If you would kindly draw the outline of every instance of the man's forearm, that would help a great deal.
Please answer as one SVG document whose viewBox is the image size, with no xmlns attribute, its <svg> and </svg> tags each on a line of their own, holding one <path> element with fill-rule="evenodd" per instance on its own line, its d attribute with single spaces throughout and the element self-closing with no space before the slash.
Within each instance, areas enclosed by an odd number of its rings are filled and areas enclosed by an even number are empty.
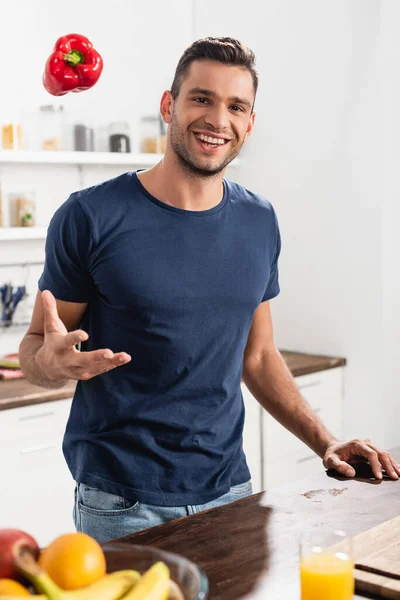
<svg viewBox="0 0 400 600">
<path fill-rule="evenodd" d="M 321 420 L 301 394 L 291 373 L 278 350 L 274 350 L 258 359 L 248 359 L 243 368 L 243 379 L 252 394 L 269 413 L 285 427 L 305 443 L 318 455 L 323 458 L 326 450 L 336 439 L 327 429 Z"/>
<path fill-rule="evenodd" d="M 32 383 L 41 387 L 55 389 L 63 387 L 67 383 L 68 379 L 58 380 L 51 380 L 40 366 L 36 360 L 36 355 L 42 346 L 44 338 L 40 335 L 36 334 L 27 334 L 23 339 L 19 347 L 19 357 L 21 368 L 26 378 Z"/>
</svg>

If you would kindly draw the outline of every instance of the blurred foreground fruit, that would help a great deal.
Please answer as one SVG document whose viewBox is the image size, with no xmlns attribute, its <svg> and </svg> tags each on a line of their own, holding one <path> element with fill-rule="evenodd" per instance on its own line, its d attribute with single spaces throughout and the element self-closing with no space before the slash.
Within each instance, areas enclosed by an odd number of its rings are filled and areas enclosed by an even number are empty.
<svg viewBox="0 0 400 600">
<path fill-rule="evenodd" d="M 6 596 L 13 597 L 30 596 L 29 592 L 23 585 L 16 581 L 12 579 L 6 578 L 2 578 L 0 581 L 0 598 Z"/>
<path fill-rule="evenodd" d="M 138 583 L 133 588 L 133 589 L 124 596 L 123 600 L 167 600 L 170 589 L 170 575 L 168 567 L 162 562 L 157 562 L 144 573 Z"/>
<path fill-rule="evenodd" d="M 30 553 L 35 560 L 39 555 L 40 549 L 35 539 L 28 534 L 20 530 L 14 529 L 6 529 L 0 529 L 0 578 L 17 578 L 19 573 L 16 567 L 16 558 L 22 550 Z"/>
<path fill-rule="evenodd" d="M 137 571 L 131 570 L 122 570 L 107 575 L 100 580 L 82 589 L 71 591 L 64 591 L 58 588 L 55 584 L 50 594 L 35 595 L 32 597 L 36 600 L 46 600 L 58 598 L 58 600 L 120 600 L 125 596 L 140 579 L 140 575 Z M 9 592 L 6 596 L 0 596 L 0 600 L 11 600 L 11 595 Z M 53 593 L 56 592 L 56 597 Z"/>
<path fill-rule="evenodd" d="M 177 584 L 176 582 L 171 579 L 170 579 L 169 583 L 169 587 L 168 600 L 185 600 L 185 599 L 180 588 Z"/>
<path fill-rule="evenodd" d="M 96 540 L 86 534 L 77 532 L 65 534 L 58 537 L 43 550 L 38 561 L 40 566 L 51 578 L 58 586 L 64 590 L 75 590 L 81 588 L 101 579 L 106 574 L 106 560 L 102 549 Z"/>
</svg>

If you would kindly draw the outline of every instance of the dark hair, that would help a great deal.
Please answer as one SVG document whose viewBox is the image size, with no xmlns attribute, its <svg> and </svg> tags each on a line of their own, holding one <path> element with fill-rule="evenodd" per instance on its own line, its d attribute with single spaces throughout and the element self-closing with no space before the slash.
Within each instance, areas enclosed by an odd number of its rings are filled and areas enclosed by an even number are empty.
<svg viewBox="0 0 400 600">
<path fill-rule="evenodd" d="M 229 37 L 207 37 L 198 40 L 193 43 L 185 50 L 178 63 L 171 88 L 171 94 L 174 99 L 178 96 L 181 85 L 187 74 L 190 67 L 191 63 L 197 60 L 209 60 L 218 62 L 224 64 L 242 67 L 248 70 L 252 76 L 255 96 L 256 95 L 258 86 L 258 75 L 255 66 L 255 54 L 239 40 Z"/>
</svg>

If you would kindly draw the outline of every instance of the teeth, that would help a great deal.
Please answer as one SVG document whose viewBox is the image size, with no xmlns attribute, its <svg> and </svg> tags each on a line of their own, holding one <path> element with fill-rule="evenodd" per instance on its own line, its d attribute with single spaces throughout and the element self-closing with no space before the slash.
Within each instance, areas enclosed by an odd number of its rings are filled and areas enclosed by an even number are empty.
<svg viewBox="0 0 400 600">
<path fill-rule="evenodd" d="M 201 134 L 196 134 L 197 138 L 208 143 L 220 145 L 223 145 L 225 142 L 225 140 L 221 138 L 215 138 Z"/>
</svg>

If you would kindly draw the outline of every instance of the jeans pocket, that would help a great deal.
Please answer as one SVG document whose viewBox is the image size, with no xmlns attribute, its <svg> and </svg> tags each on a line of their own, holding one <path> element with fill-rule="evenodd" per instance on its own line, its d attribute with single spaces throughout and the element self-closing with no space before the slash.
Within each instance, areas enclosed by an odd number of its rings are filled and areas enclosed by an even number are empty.
<svg viewBox="0 0 400 600">
<path fill-rule="evenodd" d="M 249 481 L 233 486 L 230 489 L 230 494 L 241 496 L 244 495 L 244 496 L 251 495 L 252 493 L 252 483 L 250 479 Z"/>
<path fill-rule="evenodd" d="M 89 535 L 101 543 L 133 533 L 137 528 L 136 524 L 141 511 L 140 510 L 142 504 L 138 502 L 131 502 L 120 496 L 101 491 L 81 483 L 77 483 L 77 490 L 76 515 L 77 530 Z"/>
<path fill-rule="evenodd" d="M 130 502 L 123 497 L 106 492 L 78 482 L 77 487 L 77 504 L 80 512 L 97 516 L 120 516 L 134 511 L 139 508 L 139 502 Z"/>
</svg>

